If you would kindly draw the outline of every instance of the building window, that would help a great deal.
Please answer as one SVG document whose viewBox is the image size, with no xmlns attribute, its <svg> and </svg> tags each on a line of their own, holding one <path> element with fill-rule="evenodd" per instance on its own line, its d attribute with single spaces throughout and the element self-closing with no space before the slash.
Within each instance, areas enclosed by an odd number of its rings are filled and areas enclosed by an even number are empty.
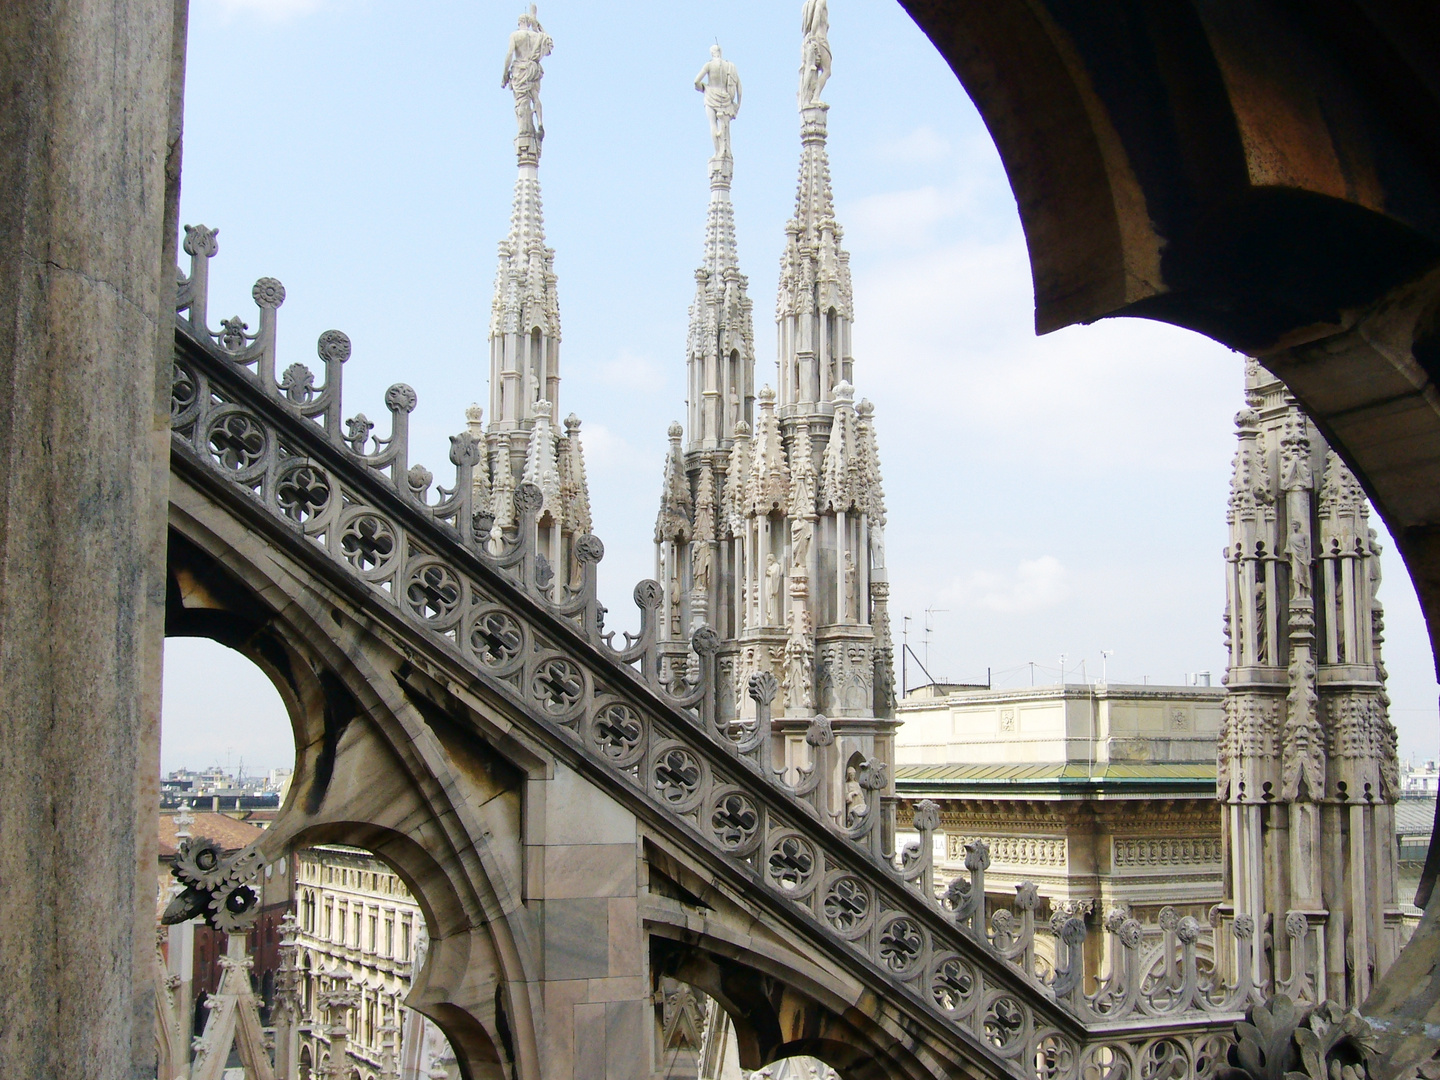
<svg viewBox="0 0 1440 1080">
<path fill-rule="evenodd" d="M 393 915 L 387 915 L 384 921 L 384 950 L 383 955 L 390 957 L 394 957 L 394 924 Z"/>
</svg>

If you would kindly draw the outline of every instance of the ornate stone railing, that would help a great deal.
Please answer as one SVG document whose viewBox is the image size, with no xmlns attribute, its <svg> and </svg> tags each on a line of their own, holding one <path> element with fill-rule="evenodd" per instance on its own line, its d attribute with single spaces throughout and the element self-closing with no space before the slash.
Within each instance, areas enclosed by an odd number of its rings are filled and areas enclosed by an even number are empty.
<svg viewBox="0 0 1440 1080">
<path fill-rule="evenodd" d="M 641 799 L 779 910 L 801 919 L 840 960 L 860 965 L 888 1000 L 902 999 L 1016 1076 L 1178 1080 L 1209 1073 L 1255 992 L 1249 981 L 1253 926 L 1238 918 L 1233 936 L 1189 918 L 1163 920 L 1163 945 L 1147 951 L 1135 920 L 1112 919 L 1114 968 L 1087 992 L 1080 967 L 1086 924 L 1065 914 L 1037 926 L 1038 894 L 1029 882 L 1018 887 L 1013 909 L 986 912 L 984 879 L 990 856 L 983 841 L 968 844 L 965 873 L 937 897 L 933 877 L 934 803 L 919 803 L 913 823 L 920 840 L 897 853 L 884 850 L 880 792 L 886 785 L 883 762 L 866 762 L 856 771 L 865 804 L 830 805 L 840 765 L 829 721 L 817 716 L 807 728 L 810 762 L 791 783 L 771 763 L 770 708 L 778 687 L 768 673 L 752 677 L 746 691 L 757 704 L 755 721 L 719 723 L 715 706 L 717 633 L 702 626 L 691 637 L 692 662 L 666 682 L 656 642 L 660 584 L 646 580 L 634 588 L 641 628 L 617 645 L 595 593 L 603 546 L 593 535 L 577 538 L 578 581 L 550 566 L 536 548 L 539 489 L 523 483 L 515 493 L 515 526 L 503 530 L 473 496 L 473 473 L 483 450 L 468 432 L 451 437 L 452 485 L 434 487 L 434 474 L 409 460 L 408 419 L 417 395 L 402 383 L 385 393 L 391 430 L 381 437 L 364 414 L 343 418 L 342 379 L 351 344 L 343 332 L 326 330 L 317 341 L 323 382 L 304 364 L 291 363 L 277 377 L 277 314 L 286 294 L 278 281 L 262 277 L 251 292 L 260 312 L 255 332 L 236 315 L 211 331 L 207 320 L 209 260 L 217 253 L 215 230 L 186 227 L 190 272 L 180 277 L 172 398 L 172 448 L 180 466 L 221 485 L 367 587 L 370 597 L 551 735 L 569 742 L 631 798 Z M 1227 951 L 1239 976 L 1231 985 L 1201 967 L 1196 946 L 1209 932 L 1212 957 Z M 207 886 L 197 878 L 193 905 L 203 911 Z M 239 878 L 228 872 L 215 879 L 233 895 Z"/>
</svg>

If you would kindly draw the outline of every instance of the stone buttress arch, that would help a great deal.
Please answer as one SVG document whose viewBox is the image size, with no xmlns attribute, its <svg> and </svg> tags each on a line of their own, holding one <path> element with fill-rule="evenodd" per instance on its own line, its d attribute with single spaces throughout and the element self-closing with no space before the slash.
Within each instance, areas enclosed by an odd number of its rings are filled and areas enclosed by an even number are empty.
<svg viewBox="0 0 1440 1080">
<path fill-rule="evenodd" d="M 535 1000 L 537 941 L 522 895 L 521 810 L 527 776 L 544 773 L 548 763 L 497 730 L 457 742 L 454 731 L 439 731 L 424 675 L 357 621 L 355 607 L 318 594 L 293 575 L 279 571 L 273 551 L 248 553 L 180 509 L 173 488 L 167 593 L 167 636 L 206 636 L 244 654 L 268 675 L 286 705 L 297 745 L 295 775 L 280 814 L 257 846 L 269 861 L 304 843 L 339 842 L 369 849 L 398 872 L 422 908 L 432 943 L 406 1003 L 439 1024 L 474 1076 L 512 1074 L 530 1080 L 540 1078 Z"/>
</svg>

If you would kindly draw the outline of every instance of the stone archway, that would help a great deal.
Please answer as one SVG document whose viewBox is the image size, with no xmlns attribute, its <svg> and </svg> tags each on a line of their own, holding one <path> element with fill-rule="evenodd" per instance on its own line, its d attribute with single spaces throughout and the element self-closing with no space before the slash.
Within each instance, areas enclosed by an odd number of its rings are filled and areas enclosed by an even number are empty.
<svg viewBox="0 0 1440 1080">
<path fill-rule="evenodd" d="M 430 941 L 423 969 L 416 973 L 407 1004 L 436 1022 L 475 1077 L 510 1068 L 517 1054 L 515 1034 L 533 1031 L 527 996 L 511 989 L 525 984 L 524 944 L 516 945 L 514 874 L 520 852 L 488 850 L 486 836 L 518 843 L 519 804 L 526 771 L 511 760 L 471 744 L 461 769 L 436 743 L 403 686 L 366 666 L 359 651 L 348 655 L 293 606 L 278 614 L 244 580 L 245 569 L 233 551 L 228 564 L 176 529 L 170 543 L 167 631 L 174 635 L 208 637 L 237 650 L 258 665 L 276 686 L 289 714 L 297 745 L 295 774 L 282 811 L 257 846 L 266 861 L 314 843 L 338 843 L 368 850 L 398 873 L 421 905 Z M 466 806 L 477 802 L 507 820 L 477 823 Z M 517 928 L 522 939 L 531 931 L 522 923 Z"/>
</svg>

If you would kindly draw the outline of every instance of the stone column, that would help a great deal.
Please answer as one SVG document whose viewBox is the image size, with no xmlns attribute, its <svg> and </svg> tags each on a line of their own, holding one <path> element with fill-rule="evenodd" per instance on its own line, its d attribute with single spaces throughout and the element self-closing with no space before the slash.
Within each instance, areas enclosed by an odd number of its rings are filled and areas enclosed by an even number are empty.
<svg viewBox="0 0 1440 1080">
<path fill-rule="evenodd" d="M 165 480 L 168 475 L 168 365 L 154 362 L 172 347 L 179 114 L 186 4 L 172 0 L 18 0 L 0 7 L 0 76 L 6 89 L 0 115 L 0 438 L 0 691 L 6 704 L 0 730 L 0 966 L 9 984 L 0 1001 L 0 1056 L 8 1073 L 30 1077 L 154 1075 L 152 975 L 160 654 L 163 629 Z"/>
</svg>

